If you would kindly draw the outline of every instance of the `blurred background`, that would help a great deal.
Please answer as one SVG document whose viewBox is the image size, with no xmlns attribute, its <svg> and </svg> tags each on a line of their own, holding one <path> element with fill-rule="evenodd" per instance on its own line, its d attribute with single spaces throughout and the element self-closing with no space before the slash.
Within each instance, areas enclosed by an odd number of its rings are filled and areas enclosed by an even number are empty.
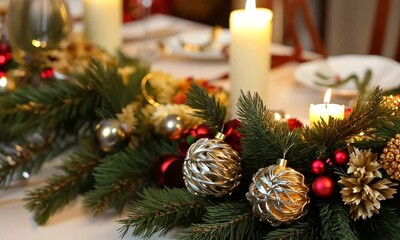
<svg viewBox="0 0 400 240">
<path fill-rule="evenodd" d="M 314 50 L 310 35 L 307 29 L 301 7 L 295 11 L 287 9 L 286 4 L 293 2 L 298 2 L 299 6 L 304 4 L 308 8 L 311 19 L 323 44 L 329 55 L 352 54 L 365 54 L 370 53 L 372 41 L 377 32 L 374 28 L 376 21 L 380 21 L 386 27 L 383 39 L 383 48 L 380 54 L 392 58 L 395 53 L 397 45 L 400 45 L 400 1 L 396 0 L 257 0 L 257 7 L 264 7 L 273 8 L 274 15 L 273 41 L 290 45 L 294 45 L 288 26 L 293 18 L 295 28 L 298 33 L 303 49 Z M 245 0 L 196 0 L 192 1 L 182 0 L 146 0 L 153 1 L 152 14 L 160 13 L 176 16 L 210 25 L 220 25 L 224 27 L 229 27 L 229 15 L 232 10 L 245 7 Z M 124 21 L 131 21 L 139 17 L 141 13 L 138 9 L 138 0 L 124 0 Z M 380 1 L 390 5 L 382 12 L 382 6 L 377 6 Z M 380 16 L 377 11 L 381 11 Z"/>
</svg>

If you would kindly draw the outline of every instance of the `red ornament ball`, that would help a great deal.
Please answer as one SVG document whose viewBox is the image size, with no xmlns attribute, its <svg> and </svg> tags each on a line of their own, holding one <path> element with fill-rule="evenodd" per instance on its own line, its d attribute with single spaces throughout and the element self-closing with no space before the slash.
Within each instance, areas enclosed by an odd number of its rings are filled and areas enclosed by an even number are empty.
<svg viewBox="0 0 400 240">
<path fill-rule="evenodd" d="M 171 188 L 176 187 L 184 187 L 183 172 L 183 164 L 184 160 L 181 156 L 173 154 L 166 154 L 158 158 L 155 166 L 153 170 L 153 177 L 155 182 L 158 187 L 167 187 Z"/>
<path fill-rule="evenodd" d="M 317 198 L 326 199 L 332 197 L 335 191 L 335 184 L 333 180 L 330 177 L 326 176 L 318 176 L 314 181 L 312 185 L 312 190 L 314 194 Z"/>
<path fill-rule="evenodd" d="M 325 164 L 323 160 L 321 159 L 315 159 L 311 164 L 311 172 L 316 175 L 320 175 L 325 173 Z"/>
<path fill-rule="evenodd" d="M 349 157 L 349 153 L 348 155 L 347 151 L 340 149 L 339 149 L 334 152 L 334 157 L 333 157 L 335 165 L 345 165 L 348 163 Z"/>
</svg>

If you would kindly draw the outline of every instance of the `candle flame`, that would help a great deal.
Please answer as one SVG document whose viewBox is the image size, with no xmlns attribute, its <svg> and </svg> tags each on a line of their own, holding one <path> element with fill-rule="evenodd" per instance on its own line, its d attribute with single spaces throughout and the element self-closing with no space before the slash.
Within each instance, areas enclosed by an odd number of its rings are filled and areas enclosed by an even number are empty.
<svg viewBox="0 0 400 240">
<path fill-rule="evenodd" d="M 246 1 L 245 10 L 248 11 L 254 11 L 256 8 L 256 1 L 254 0 L 248 0 Z"/>
<path fill-rule="evenodd" d="M 331 95 L 331 89 L 329 88 L 326 93 L 324 97 L 324 102 L 325 104 L 329 104 L 330 103 Z"/>
<path fill-rule="evenodd" d="M 7 86 L 7 78 L 4 76 L 0 78 L 0 87 L 3 88 Z"/>
</svg>

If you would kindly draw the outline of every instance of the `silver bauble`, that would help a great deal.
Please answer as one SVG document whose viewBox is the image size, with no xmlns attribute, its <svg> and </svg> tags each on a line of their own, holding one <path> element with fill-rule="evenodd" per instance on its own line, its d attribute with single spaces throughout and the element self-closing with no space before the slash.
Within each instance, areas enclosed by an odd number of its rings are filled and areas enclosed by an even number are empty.
<svg viewBox="0 0 400 240">
<path fill-rule="evenodd" d="M 132 130 L 132 129 L 129 125 L 119 121 L 115 119 L 107 119 L 101 121 L 96 127 L 96 135 L 99 142 L 101 150 L 105 152 L 111 152 L 115 151 L 124 146 L 128 143 Z"/>
<path fill-rule="evenodd" d="M 281 224 L 289 224 L 296 221 L 302 217 L 307 213 L 307 207 L 310 201 L 308 194 L 309 189 L 304 182 L 304 176 L 300 173 L 290 168 L 286 167 L 286 160 L 279 159 L 279 165 L 272 165 L 265 168 L 261 169 L 254 175 L 247 194 L 246 197 L 253 206 L 253 214 L 258 217 L 262 221 L 268 221 L 273 226 L 278 226 Z"/>
<path fill-rule="evenodd" d="M 162 122 L 160 128 L 160 132 L 165 136 L 172 140 L 175 140 L 180 138 L 185 128 L 183 120 L 180 116 L 173 114 L 169 114 Z"/>
<path fill-rule="evenodd" d="M 185 185 L 190 192 L 196 195 L 221 197 L 231 194 L 236 188 L 239 185 L 242 171 L 239 154 L 232 147 L 225 143 L 220 138 L 213 139 L 201 138 L 189 147 L 184 163 L 183 170 Z"/>
</svg>

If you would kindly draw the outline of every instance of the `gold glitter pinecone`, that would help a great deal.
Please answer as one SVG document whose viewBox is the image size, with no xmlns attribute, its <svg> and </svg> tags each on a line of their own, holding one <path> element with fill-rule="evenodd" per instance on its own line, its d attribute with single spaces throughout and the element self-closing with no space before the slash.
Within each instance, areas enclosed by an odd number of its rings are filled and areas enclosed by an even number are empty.
<svg viewBox="0 0 400 240">
<path fill-rule="evenodd" d="M 231 194 L 236 188 L 239 185 L 242 172 L 239 154 L 229 145 L 217 138 L 213 139 L 202 138 L 190 146 L 185 159 L 183 169 L 184 181 L 187 188 L 190 192 L 196 195 L 221 197 Z"/>
<path fill-rule="evenodd" d="M 400 95 L 396 95 L 396 96 L 391 95 L 389 96 L 384 96 L 382 100 L 382 104 L 391 109 L 392 111 L 392 115 L 400 116 L 400 107 L 399 109 L 400 101 Z"/>
<path fill-rule="evenodd" d="M 307 207 L 310 201 L 308 194 L 309 189 L 304 182 L 304 176 L 291 168 L 286 167 L 286 160 L 280 162 L 280 165 L 272 165 L 261 169 L 254 175 L 247 194 L 246 197 L 253 206 L 253 215 L 259 217 L 260 221 L 268 221 L 273 226 L 278 226 L 282 224 L 289 224 L 298 220 L 307 213 Z"/>
<path fill-rule="evenodd" d="M 392 138 L 388 141 L 386 149 L 385 147 L 380 157 L 382 164 L 383 168 L 386 170 L 387 174 L 398 181 L 400 181 L 400 134 L 396 134 L 394 138 Z"/>
</svg>

